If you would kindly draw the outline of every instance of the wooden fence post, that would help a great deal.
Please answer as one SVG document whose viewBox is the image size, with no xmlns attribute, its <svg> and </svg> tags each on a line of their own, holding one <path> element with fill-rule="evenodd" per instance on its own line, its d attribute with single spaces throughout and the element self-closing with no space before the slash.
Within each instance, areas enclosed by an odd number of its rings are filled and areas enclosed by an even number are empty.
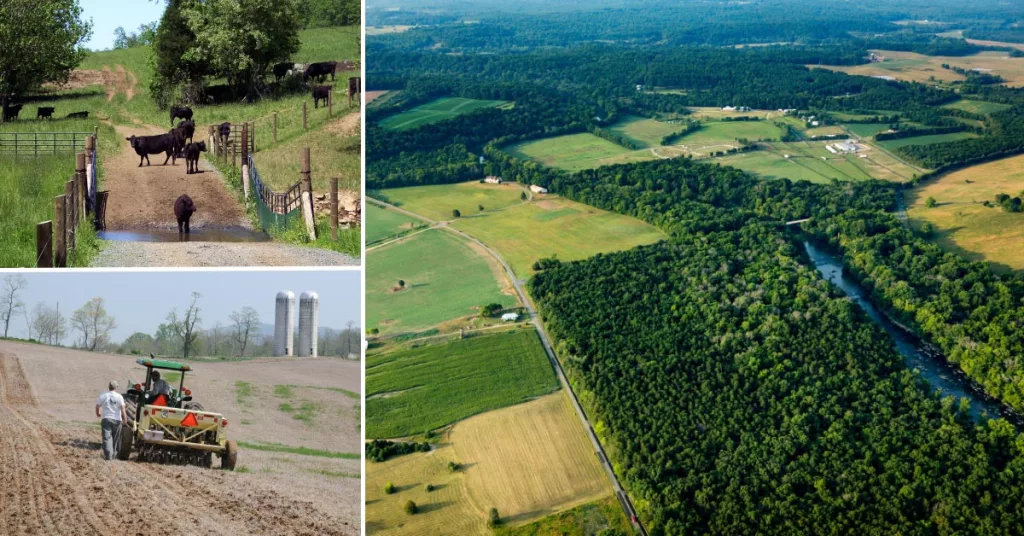
<svg viewBox="0 0 1024 536">
<path fill-rule="evenodd" d="M 53 268 L 67 268 L 68 264 L 67 218 L 67 195 L 59 195 L 53 198 L 53 239 L 54 243 Z"/>
<path fill-rule="evenodd" d="M 75 198 L 76 204 L 76 218 L 75 222 L 76 226 L 84 218 L 86 211 L 86 188 L 87 184 L 86 169 L 86 152 L 81 152 L 76 154 L 76 173 L 75 177 L 76 185 L 76 194 Z"/>
<path fill-rule="evenodd" d="M 311 240 L 316 240 L 315 220 L 313 206 L 313 194 L 311 182 L 310 149 L 306 147 L 302 149 L 300 163 L 301 185 L 301 197 L 302 211 L 306 225 L 307 231 Z"/>
<path fill-rule="evenodd" d="M 338 199 L 339 181 L 339 177 L 332 177 L 330 185 L 330 207 L 331 229 L 331 237 L 333 241 L 338 241 L 338 222 L 339 204 Z"/>
<path fill-rule="evenodd" d="M 256 121 L 249 122 L 250 149 L 251 154 L 256 152 L 256 135 L 255 133 Z"/>
<path fill-rule="evenodd" d="M 303 113 L 302 118 L 303 116 L 303 129 L 304 131 L 308 129 L 307 116 L 307 106 L 306 102 L 303 102 L 303 110 L 302 108 Z"/>
<path fill-rule="evenodd" d="M 236 167 L 237 155 L 237 148 L 238 148 L 236 143 L 232 143 L 231 146 L 231 165 L 232 167 Z"/>
<path fill-rule="evenodd" d="M 37 224 L 37 259 L 36 268 L 53 268 L 52 245 L 52 221 L 46 221 Z"/>
<path fill-rule="evenodd" d="M 275 145 L 278 141 L 278 113 L 274 111 L 273 116 L 273 138 Z"/>
<path fill-rule="evenodd" d="M 93 135 L 94 139 L 97 139 L 98 137 L 98 126 L 94 126 Z"/>
<path fill-rule="evenodd" d="M 65 183 L 64 205 L 65 207 L 64 221 L 65 220 L 64 228 L 66 236 L 65 245 L 66 250 L 70 251 L 74 249 L 75 208 L 75 180 L 70 180 Z"/>
<path fill-rule="evenodd" d="M 209 145 L 208 150 L 217 155 L 217 151 L 216 140 L 214 133 L 214 126 L 208 126 Z"/>
<path fill-rule="evenodd" d="M 329 90 L 328 97 L 328 104 L 329 118 L 334 116 L 333 115 L 333 88 L 332 86 Z"/>
<path fill-rule="evenodd" d="M 241 177 L 245 202 L 247 205 L 249 197 L 249 191 L 250 179 L 249 175 L 250 171 L 249 164 L 249 130 L 248 122 L 242 124 L 242 144 L 241 167 Z"/>
<path fill-rule="evenodd" d="M 87 201 L 86 205 L 90 212 L 95 213 L 95 202 L 93 195 L 95 189 L 94 159 L 95 144 L 96 140 L 93 136 L 86 137 L 86 191 Z"/>
</svg>

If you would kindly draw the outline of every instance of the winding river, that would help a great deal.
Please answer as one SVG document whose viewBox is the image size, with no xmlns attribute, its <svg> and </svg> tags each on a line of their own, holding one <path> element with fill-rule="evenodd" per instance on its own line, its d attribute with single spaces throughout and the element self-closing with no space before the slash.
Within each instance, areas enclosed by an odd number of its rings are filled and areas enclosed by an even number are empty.
<svg viewBox="0 0 1024 536">
<path fill-rule="evenodd" d="M 868 316 L 891 336 L 897 349 L 904 357 L 906 364 L 912 369 L 919 371 L 920 376 L 943 395 L 967 399 L 970 404 L 970 412 L 977 420 L 987 414 L 991 417 L 1002 416 L 1019 427 L 1024 427 L 1024 418 L 987 395 L 958 368 L 947 363 L 942 356 L 921 343 L 915 338 L 889 320 L 866 298 L 866 294 L 856 281 L 844 276 L 841 258 L 805 240 L 804 246 L 811 260 L 822 276 L 839 288 L 866 312 Z"/>
</svg>

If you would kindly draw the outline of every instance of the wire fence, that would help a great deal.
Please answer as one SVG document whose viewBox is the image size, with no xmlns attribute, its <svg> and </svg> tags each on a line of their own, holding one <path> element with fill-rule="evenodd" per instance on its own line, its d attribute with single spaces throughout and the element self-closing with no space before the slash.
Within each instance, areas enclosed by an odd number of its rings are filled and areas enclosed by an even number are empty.
<svg viewBox="0 0 1024 536">
<path fill-rule="evenodd" d="M 20 157 L 34 157 L 60 154 L 69 152 L 74 153 L 84 149 L 86 139 L 94 134 L 90 132 L 0 132 L 0 155 Z"/>
<path fill-rule="evenodd" d="M 85 138 L 85 151 L 75 153 L 75 171 L 64 185 L 63 194 L 54 198 L 54 216 L 52 220 L 41 222 L 36 225 L 36 237 L 37 247 L 36 266 L 47 268 L 54 267 L 61 268 L 69 266 L 69 262 L 74 253 L 78 240 L 77 231 L 80 225 L 85 222 L 89 216 L 93 216 L 92 224 L 97 227 L 103 224 L 97 218 L 97 206 L 98 158 L 96 148 L 96 138 L 91 134 Z"/>
<path fill-rule="evenodd" d="M 296 183 L 283 192 L 276 192 L 266 186 L 261 177 L 252 154 L 249 154 L 248 161 L 251 191 L 255 201 L 261 228 L 264 232 L 268 232 L 272 229 L 281 230 L 287 229 L 292 223 L 293 219 L 301 217 L 300 211 L 302 202 L 301 193 L 301 182 Z"/>
</svg>

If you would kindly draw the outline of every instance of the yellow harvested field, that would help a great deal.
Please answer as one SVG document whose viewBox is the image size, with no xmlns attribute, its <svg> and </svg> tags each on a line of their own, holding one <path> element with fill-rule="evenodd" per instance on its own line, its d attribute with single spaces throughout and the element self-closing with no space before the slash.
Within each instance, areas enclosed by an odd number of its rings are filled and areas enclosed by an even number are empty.
<svg viewBox="0 0 1024 536">
<path fill-rule="evenodd" d="M 1018 43 L 994 41 L 971 39 L 965 39 L 968 43 L 981 46 L 1003 47 L 1014 48 L 1021 50 L 1024 50 L 1024 43 Z"/>
<path fill-rule="evenodd" d="M 519 525 L 611 495 L 612 488 L 580 423 L 565 392 L 560 391 L 526 403 L 478 415 L 454 425 L 434 451 L 401 456 L 382 463 L 367 463 L 367 529 L 369 534 L 425 534 L 448 535 L 491 534 L 485 523 L 488 510 L 496 507 L 506 525 Z M 402 508 L 409 499 L 416 503 L 421 512 L 411 517 Z M 446 468 L 450 460 L 462 465 L 461 471 L 452 474 Z M 389 496 L 383 490 L 389 481 L 399 490 Z M 434 486 L 434 491 L 425 491 L 428 483 Z"/>
<path fill-rule="evenodd" d="M 849 74 L 877 77 L 890 77 L 898 80 L 927 83 L 934 77 L 935 81 L 944 82 L 963 81 L 967 78 L 941 66 L 944 64 L 1001 76 L 1007 81 L 1007 85 L 1015 87 L 1024 86 L 1024 58 L 1011 58 L 1007 52 L 989 51 L 969 56 L 961 57 L 927 56 L 910 52 L 875 50 L 876 54 L 886 57 L 883 62 L 852 66 L 823 66 L 807 65 L 811 68 L 822 68 Z"/>
<path fill-rule="evenodd" d="M 907 192 L 905 200 L 911 224 L 917 229 L 926 221 L 935 226 L 934 240 L 945 250 L 958 253 L 972 260 L 989 262 L 995 270 L 1005 272 L 1024 269 L 1024 248 L 1019 247 L 1024 241 L 1024 213 L 1010 213 L 995 205 L 995 195 L 1004 193 L 1014 197 L 1024 195 L 1024 156 L 1018 156 L 976 166 L 950 174 Z M 932 208 L 924 207 L 928 197 L 934 197 L 938 204 Z M 993 207 L 984 207 L 984 201 L 993 201 Z"/>
</svg>

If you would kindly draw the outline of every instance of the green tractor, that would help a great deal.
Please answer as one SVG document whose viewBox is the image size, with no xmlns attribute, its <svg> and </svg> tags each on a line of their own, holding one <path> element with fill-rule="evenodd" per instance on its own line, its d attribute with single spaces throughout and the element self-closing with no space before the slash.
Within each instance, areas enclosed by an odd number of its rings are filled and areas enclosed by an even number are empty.
<svg viewBox="0 0 1024 536">
<path fill-rule="evenodd" d="M 184 386 L 185 375 L 192 370 L 190 366 L 176 362 L 156 359 L 152 356 L 148 359 L 138 359 L 136 363 L 146 368 L 145 383 L 129 383 L 124 396 L 128 420 L 122 429 L 118 458 L 122 460 L 128 460 L 133 450 L 137 453 L 137 461 L 185 465 L 196 465 L 209 468 L 213 466 L 213 455 L 220 457 L 222 469 L 234 470 L 237 462 L 238 448 L 235 442 L 227 439 L 226 428 L 229 421 L 220 414 L 203 411 L 203 407 L 192 400 L 191 391 Z M 170 371 L 180 375 L 178 388 L 161 393 L 157 387 L 154 375 L 156 370 Z"/>
</svg>

